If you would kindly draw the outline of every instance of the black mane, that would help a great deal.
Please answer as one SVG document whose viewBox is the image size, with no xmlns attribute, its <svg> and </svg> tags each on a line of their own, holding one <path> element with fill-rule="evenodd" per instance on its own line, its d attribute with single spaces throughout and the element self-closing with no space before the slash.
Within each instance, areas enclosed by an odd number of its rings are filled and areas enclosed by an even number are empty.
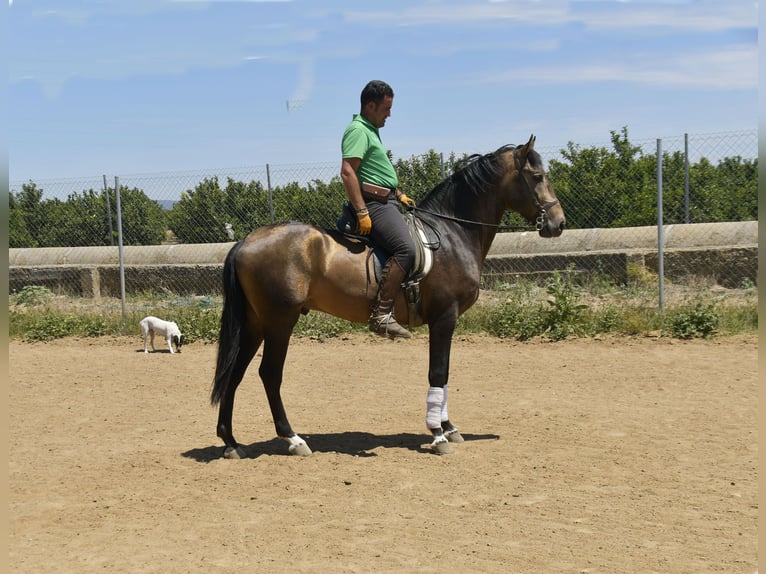
<svg viewBox="0 0 766 574">
<path fill-rule="evenodd" d="M 501 147 L 494 151 L 486 154 L 474 154 L 465 158 L 458 163 L 458 168 L 455 172 L 440 183 L 419 202 L 419 206 L 432 211 L 443 214 L 458 215 L 465 200 L 474 200 L 487 189 L 491 188 L 494 183 L 503 173 L 504 166 L 500 159 L 505 152 L 522 147 L 509 144 Z M 542 162 L 539 154 L 533 150 L 528 155 L 529 162 L 535 167 L 541 166 Z"/>
</svg>

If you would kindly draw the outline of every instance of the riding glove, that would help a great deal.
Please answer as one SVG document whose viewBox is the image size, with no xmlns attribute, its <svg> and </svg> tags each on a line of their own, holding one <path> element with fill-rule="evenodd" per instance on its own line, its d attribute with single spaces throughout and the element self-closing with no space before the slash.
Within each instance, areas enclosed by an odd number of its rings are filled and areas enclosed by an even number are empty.
<svg viewBox="0 0 766 574">
<path fill-rule="evenodd" d="M 408 208 L 414 208 L 415 206 L 415 202 L 404 194 L 405 193 L 401 193 L 398 197 L 398 201 L 402 204 L 406 206 Z"/>
<path fill-rule="evenodd" d="M 359 226 L 358 227 L 358 231 L 359 235 L 367 235 L 371 232 L 372 226 L 372 222 L 368 212 L 367 208 L 363 208 L 356 211 L 356 214 Z"/>
</svg>

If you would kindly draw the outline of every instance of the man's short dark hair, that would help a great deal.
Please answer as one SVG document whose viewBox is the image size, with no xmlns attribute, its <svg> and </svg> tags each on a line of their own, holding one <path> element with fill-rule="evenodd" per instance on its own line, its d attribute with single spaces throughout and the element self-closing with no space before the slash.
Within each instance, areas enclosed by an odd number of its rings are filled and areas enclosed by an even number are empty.
<svg viewBox="0 0 766 574">
<path fill-rule="evenodd" d="M 374 80 L 367 83 L 361 93 L 360 99 L 361 101 L 361 106 L 363 109 L 368 102 L 381 103 L 386 96 L 393 98 L 394 94 L 393 89 L 385 82 L 378 80 Z"/>
</svg>

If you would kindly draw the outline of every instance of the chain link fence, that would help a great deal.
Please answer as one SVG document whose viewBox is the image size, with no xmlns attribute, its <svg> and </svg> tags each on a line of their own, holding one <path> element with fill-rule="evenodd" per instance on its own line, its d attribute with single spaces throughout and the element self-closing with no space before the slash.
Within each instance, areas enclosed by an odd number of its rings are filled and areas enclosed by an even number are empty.
<svg viewBox="0 0 766 574">
<path fill-rule="evenodd" d="M 55 290 L 88 296 L 115 294 L 118 230 L 121 226 L 129 293 L 151 290 L 160 283 L 165 294 L 217 295 L 221 288 L 219 258 L 216 245 L 242 239 L 251 229 L 274 222 L 300 221 L 333 228 L 345 200 L 339 161 L 164 173 L 104 175 L 78 179 L 11 182 L 9 230 L 11 253 L 11 293 L 29 285 L 56 285 Z M 485 285 L 571 270 L 590 280 L 603 278 L 625 286 L 634 274 L 656 271 L 660 265 L 656 225 L 661 214 L 665 227 L 692 224 L 757 221 L 757 130 L 665 137 L 660 140 L 629 141 L 626 130 L 612 133 L 611 141 L 585 145 L 570 143 L 562 147 L 536 146 L 567 215 L 568 227 L 558 244 L 543 239 L 523 242 L 519 233 L 502 233 L 495 244 L 523 245 L 523 251 L 489 255 L 483 278 Z M 747 289 L 756 283 L 757 247 L 740 238 L 737 245 L 721 245 L 719 250 L 709 241 L 692 247 L 692 256 L 671 250 L 664 254 L 670 263 L 664 267 L 670 281 Z M 403 189 L 416 200 L 453 171 L 463 156 L 433 152 L 410 158 L 394 158 Z M 85 280 L 81 272 L 55 273 L 58 266 L 71 262 L 70 247 L 87 247 L 90 259 Z M 587 246 L 585 255 L 574 247 L 562 248 L 567 238 L 585 234 L 609 236 L 597 253 Z M 29 248 L 48 248 L 51 263 L 25 264 L 21 252 Z M 183 244 L 185 257 L 175 261 L 168 249 Z M 99 289 L 82 286 L 92 280 L 94 266 L 98 268 Z M 509 229 L 522 222 L 509 213 L 502 223 Z M 645 246 L 646 231 L 654 226 L 653 245 Z M 658 183 L 663 194 L 662 212 L 658 212 Z M 642 251 L 637 251 L 637 236 L 643 237 Z M 662 161 L 658 181 L 658 150 Z"/>
</svg>

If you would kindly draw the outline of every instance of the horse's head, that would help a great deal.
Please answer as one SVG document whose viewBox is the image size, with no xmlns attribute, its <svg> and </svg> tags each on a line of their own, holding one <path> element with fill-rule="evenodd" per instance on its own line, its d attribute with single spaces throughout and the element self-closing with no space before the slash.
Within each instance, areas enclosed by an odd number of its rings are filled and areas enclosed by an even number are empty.
<svg viewBox="0 0 766 574">
<path fill-rule="evenodd" d="M 508 169 L 502 183 L 509 191 L 509 208 L 519 214 L 536 227 L 541 237 L 558 237 L 563 232 L 566 222 L 563 208 L 555 194 L 545 173 L 540 155 L 534 150 L 535 136 L 532 135 L 527 143 L 507 150 L 503 155 Z"/>
</svg>

